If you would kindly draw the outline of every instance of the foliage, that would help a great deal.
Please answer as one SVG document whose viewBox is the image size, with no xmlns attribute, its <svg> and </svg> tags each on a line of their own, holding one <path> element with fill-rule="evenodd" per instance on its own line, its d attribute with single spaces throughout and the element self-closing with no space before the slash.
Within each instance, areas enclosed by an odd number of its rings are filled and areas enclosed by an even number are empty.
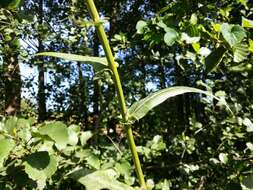
<svg viewBox="0 0 253 190">
<path fill-rule="evenodd" d="M 130 123 L 133 129 L 133 135 L 148 189 L 252 189 L 252 158 L 253 144 L 252 139 L 253 125 L 252 114 L 253 110 L 252 29 L 252 2 L 244 0 L 229 1 L 195 1 L 179 0 L 171 2 L 165 1 L 99 1 L 95 1 L 103 21 L 90 21 L 84 2 L 79 1 L 45 0 L 41 1 L 44 8 L 40 9 L 39 2 L 27 0 L 16 9 L 0 9 L 0 63 L 1 91 L 0 102 L 1 110 L 0 137 L 0 189 L 138 189 L 138 177 L 135 173 L 127 136 Z M 8 85 L 8 79 L 16 79 L 12 74 L 16 67 L 11 67 L 13 59 L 21 68 L 34 69 L 29 74 L 22 72 L 22 93 L 21 110 L 16 117 L 10 117 L 4 112 L 6 99 L 11 93 L 4 90 Z M 125 97 L 127 110 L 120 116 L 121 111 L 115 91 L 115 73 L 104 57 L 108 53 L 104 53 L 94 30 L 104 25 L 115 55 Z M 45 91 L 47 110 L 45 116 L 48 120 L 37 124 L 36 119 L 38 115 L 37 68 L 43 62 L 44 67 Z M 43 47 L 43 56 L 33 57 L 38 51 L 39 40 Z M 55 52 L 70 52 L 74 54 L 55 53 Z M 38 10 L 43 10 L 41 15 Z"/>
</svg>

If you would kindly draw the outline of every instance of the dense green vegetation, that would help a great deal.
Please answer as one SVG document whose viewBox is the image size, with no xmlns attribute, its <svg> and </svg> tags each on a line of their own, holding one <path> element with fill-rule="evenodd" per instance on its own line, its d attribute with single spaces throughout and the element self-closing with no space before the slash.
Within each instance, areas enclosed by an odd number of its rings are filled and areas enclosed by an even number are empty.
<svg viewBox="0 0 253 190">
<path fill-rule="evenodd" d="M 92 0 L 79 1 L 75 0 L 35 0 L 5 0 L 0 2 L 0 95 L 0 189 L 83 189 L 92 190 L 109 189 L 113 190 L 142 189 L 159 189 L 163 190 L 176 189 L 239 189 L 253 189 L 253 144 L 252 140 L 253 124 L 253 72 L 252 63 L 253 41 L 253 3 L 247 0 L 215 1 L 180 0 L 172 1 L 146 1 L 134 0 L 104 1 L 96 0 L 94 5 Z"/>
</svg>

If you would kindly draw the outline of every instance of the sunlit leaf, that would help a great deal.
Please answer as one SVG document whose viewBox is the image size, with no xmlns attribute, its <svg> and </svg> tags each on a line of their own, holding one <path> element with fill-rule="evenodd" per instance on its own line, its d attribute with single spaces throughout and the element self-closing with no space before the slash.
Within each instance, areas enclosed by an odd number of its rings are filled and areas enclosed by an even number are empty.
<svg viewBox="0 0 253 190">
<path fill-rule="evenodd" d="M 39 133 L 42 135 L 46 135 L 50 137 L 54 142 L 55 140 L 56 145 L 58 149 L 64 149 L 67 144 L 69 139 L 67 126 L 63 123 L 58 121 L 56 122 L 50 123 L 44 126 L 39 129 Z"/>
<path fill-rule="evenodd" d="M 151 110 L 163 102 L 167 99 L 181 94 L 188 93 L 201 93 L 216 99 L 219 100 L 221 100 L 220 99 L 210 93 L 211 92 L 200 90 L 195 88 L 182 86 L 174 86 L 176 87 L 171 87 L 157 91 L 157 92 L 151 94 L 145 98 L 140 100 L 136 102 L 129 108 L 128 113 L 129 118 L 129 122 L 133 122 L 142 118 Z M 226 104 L 226 107 L 230 110 L 228 106 Z"/>
<path fill-rule="evenodd" d="M 192 37 L 190 36 L 186 33 L 182 33 L 181 36 L 181 41 L 185 41 L 185 43 L 190 44 L 196 43 L 199 42 L 200 38 L 199 36 Z"/>
<path fill-rule="evenodd" d="M 93 136 L 93 133 L 90 131 L 84 131 L 86 132 L 81 132 L 81 134 L 80 138 L 81 144 L 82 146 L 86 145 L 88 140 Z"/>
<path fill-rule="evenodd" d="M 245 43 L 240 43 L 235 45 L 234 44 L 233 51 L 234 55 L 233 57 L 233 61 L 238 63 L 243 61 L 247 59 L 247 55 L 248 56 L 250 52 L 249 51 L 248 45 Z"/>
<path fill-rule="evenodd" d="M 176 30 L 173 29 L 168 27 L 166 30 L 166 32 L 164 36 L 164 41 L 168 46 L 172 46 L 176 41 L 178 38 L 178 32 L 177 34 Z"/>
<path fill-rule="evenodd" d="M 116 176 L 117 174 L 114 170 L 110 169 L 106 170 L 99 170 L 92 173 L 90 173 L 85 169 L 81 170 L 79 170 L 70 174 L 70 177 L 76 180 L 85 186 L 86 190 L 100 190 L 104 189 L 117 190 L 132 190 L 134 189 L 130 186 L 120 182 L 116 180 Z"/>
<path fill-rule="evenodd" d="M 246 37 L 246 33 L 245 31 L 242 27 L 238 25 L 234 25 L 226 23 L 223 23 L 221 26 L 221 32 L 224 38 L 232 48 L 235 44 L 241 43 L 240 42 Z"/>
<path fill-rule="evenodd" d="M 214 70 L 221 62 L 224 55 L 226 51 L 226 49 L 222 46 L 219 47 L 213 51 L 206 57 L 205 61 L 206 73 L 208 73 Z"/>
<path fill-rule="evenodd" d="M 136 29 L 138 34 L 143 34 L 144 30 L 144 29 L 147 25 L 147 23 L 145 21 L 141 20 L 139 21 L 138 21 L 136 25 Z"/>
<path fill-rule="evenodd" d="M 9 156 L 9 154 L 14 147 L 15 145 L 14 141 L 10 139 L 1 139 L 0 142 L 0 169 L 3 165 L 3 163 L 5 159 Z"/>
<path fill-rule="evenodd" d="M 253 20 L 248 19 L 244 17 L 242 17 L 242 27 L 247 28 L 253 28 Z"/>
<path fill-rule="evenodd" d="M 253 40 L 250 39 L 249 42 L 249 49 L 252 53 L 253 51 Z"/>
<path fill-rule="evenodd" d="M 68 131 L 68 137 L 69 139 L 68 144 L 75 146 L 78 142 L 78 137 L 80 130 L 80 126 L 76 125 L 71 125 L 67 127 Z"/>
<path fill-rule="evenodd" d="M 253 132 L 253 124 L 250 119 L 246 118 L 243 120 L 243 125 L 247 127 L 246 131 L 247 129 L 247 132 Z"/>
<path fill-rule="evenodd" d="M 224 164 L 226 164 L 228 161 L 228 155 L 224 153 L 220 153 L 219 156 L 219 160 Z"/>
</svg>

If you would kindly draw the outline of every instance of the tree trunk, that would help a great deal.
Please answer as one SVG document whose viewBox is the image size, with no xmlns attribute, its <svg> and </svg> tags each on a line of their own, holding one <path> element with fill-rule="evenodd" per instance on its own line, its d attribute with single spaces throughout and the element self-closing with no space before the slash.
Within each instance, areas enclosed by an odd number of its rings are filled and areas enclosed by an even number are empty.
<svg viewBox="0 0 253 190">
<path fill-rule="evenodd" d="M 38 96 L 37 94 L 38 102 L 38 122 L 43 122 L 46 118 L 46 104 L 45 85 L 45 75 L 44 77 L 45 70 L 44 65 L 44 61 L 43 57 L 40 57 L 38 61 L 38 70 L 39 74 L 38 79 Z M 40 0 L 39 5 L 39 25 L 42 25 L 43 23 L 43 16 L 44 18 L 43 9 L 43 0 Z M 38 43 L 38 52 L 43 52 L 44 48 L 43 44 L 42 35 L 43 35 L 41 31 L 37 31 L 39 32 Z"/>
<path fill-rule="evenodd" d="M 79 108 L 79 118 L 81 122 L 83 122 L 86 127 L 87 127 L 88 121 L 88 113 L 87 98 L 88 94 L 87 93 L 87 82 L 83 75 L 82 70 L 82 68 L 80 62 L 78 62 L 78 66 L 79 80 L 79 95 L 80 99 Z"/>
<path fill-rule="evenodd" d="M 9 54 L 5 55 L 7 65 L 5 77 L 5 112 L 9 115 L 15 115 L 19 113 L 20 112 L 21 98 L 21 81 L 20 70 L 18 62 L 18 49 L 12 49 L 11 47 Z"/>
<path fill-rule="evenodd" d="M 93 98 L 94 104 L 93 108 L 94 116 L 93 115 L 94 126 L 95 130 L 99 128 L 100 114 L 100 108 L 98 107 L 102 106 L 99 104 L 102 103 L 102 97 L 100 83 L 100 79 L 98 79 L 94 81 L 94 91 Z M 99 40 L 96 34 L 94 34 L 93 43 L 93 55 L 95 56 L 99 56 Z"/>
<path fill-rule="evenodd" d="M 1 36 L 0 36 L 4 42 L 2 51 L 4 56 L 3 57 L 3 76 L 4 98 L 4 106 L 5 112 L 9 115 L 15 115 L 19 113 L 20 112 L 21 98 L 21 88 L 22 84 L 21 80 L 20 71 L 18 60 L 19 53 L 20 47 L 19 41 L 16 30 L 12 28 L 11 27 L 12 32 L 8 34 L 5 30 L 1 31 L 0 30 Z M 7 26 L 0 25 L 7 28 L 16 24 L 12 23 L 7 23 L 13 19 L 11 19 L 6 21 L 7 25 Z M 11 37 L 11 40 L 4 40 L 9 37 Z M 15 17 L 14 13 L 12 13 L 12 16 Z"/>
</svg>

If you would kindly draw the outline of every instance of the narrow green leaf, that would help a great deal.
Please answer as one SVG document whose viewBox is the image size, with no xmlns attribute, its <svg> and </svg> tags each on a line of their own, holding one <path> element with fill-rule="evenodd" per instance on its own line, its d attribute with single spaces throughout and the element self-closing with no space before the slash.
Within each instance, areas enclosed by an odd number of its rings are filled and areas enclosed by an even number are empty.
<svg viewBox="0 0 253 190">
<path fill-rule="evenodd" d="M 195 88 L 182 86 L 174 86 L 176 87 L 171 87 L 164 89 L 158 91 L 152 94 L 151 94 L 145 98 L 140 100 L 141 101 L 136 102 L 130 107 L 128 111 L 129 117 L 129 122 L 133 122 L 142 118 L 152 109 L 157 106 L 163 102 L 167 99 L 181 94 L 188 93 L 201 93 L 216 99 L 219 100 L 221 100 L 215 96 L 211 93 L 207 91 L 200 90 Z M 228 109 L 232 112 L 227 105 L 228 104 L 225 104 Z"/>
<path fill-rule="evenodd" d="M 3 163 L 5 159 L 9 156 L 9 154 L 14 147 L 15 145 L 14 141 L 10 139 L 1 139 L 0 142 L 0 169 L 3 165 Z"/>
<path fill-rule="evenodd" d="M 249 39 L 249 51 L 253 52 L 253 40 Z"/>
<path fill-rule="evenodd" d="M 70 177 L 76 180 L 85 186 L 86 190 L 99 190 L 103 189 L 118 190 L 132 190 L 134 189 L 130 186 L 120 182 L 116 180 L 116 176 L 117 174 L 114 170 L 110 169 L 106 170 L 99 170 L 92 173 L 88 173 L 86 169 L 82 169 L 85 171 L 79 170 L 70 174 Z"/>
<path fill-rule="evenodd" d="M 253 20 L 248 19 L 244 17 L 242 17 L 242 27 L 247 28 L 253 28 Z"/>
<path fill-rule="evenodd" d="M 85 56 L 73 54 L 64 53 L 52 52 L 41 52 L 43 53 L 34 54 L 37 56 L 48 56 L 55 57 L 71 61 L 83 62 L 86 63 L 91 64 L 95 67 L 99 67 L 104 66 L 102 67 L 107 67 L 108 65 L 106 58 L 98 57 Z"/>
<path fill-rule="evenodd" d="M 221 46 L 216 49 L 210 54 L 206 57 L 205 61 L 206 73 L 208 73 L 212 71 L 219 65 L 222 60 L 224 53 L 225 55 L 226 49 L 222 46 Z"/>
</svg>

